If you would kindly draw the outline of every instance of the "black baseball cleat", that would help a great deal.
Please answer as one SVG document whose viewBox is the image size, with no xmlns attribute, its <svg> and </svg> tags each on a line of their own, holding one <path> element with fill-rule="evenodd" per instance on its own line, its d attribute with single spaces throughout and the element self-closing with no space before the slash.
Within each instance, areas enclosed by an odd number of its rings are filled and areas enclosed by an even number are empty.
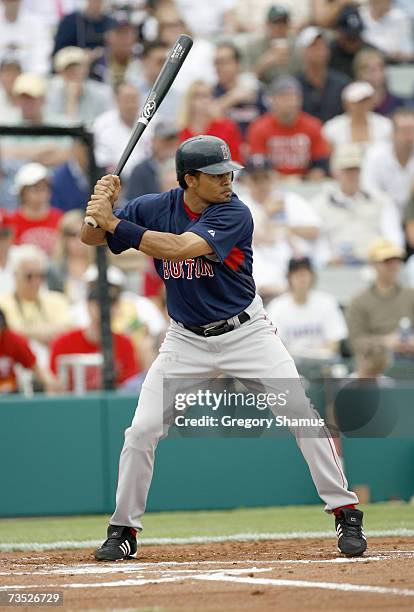
<svg viewBox="0 0 414 612">
<path fill-rule="evenodd" d="M 114 561 L 127 559 L 135 556 L 137 548 L 136 530 L 130 527 L 125 527 L 113 525 L 108 525 L 107 538 L 105 542 L 95 551 L 94 555 L 97 560 L 101 560 Z"/>
<path fill-rule="evenodd" d="M 363 512 L 359 510 L 344 508 L 340 512 L 336 517 L 335 522 L 336 531 L 338 539 L 338 551 L 347 556 L 361 556 L 367 548 L 367 542 L 363 530 L 362 522 Z"/>
</svg>

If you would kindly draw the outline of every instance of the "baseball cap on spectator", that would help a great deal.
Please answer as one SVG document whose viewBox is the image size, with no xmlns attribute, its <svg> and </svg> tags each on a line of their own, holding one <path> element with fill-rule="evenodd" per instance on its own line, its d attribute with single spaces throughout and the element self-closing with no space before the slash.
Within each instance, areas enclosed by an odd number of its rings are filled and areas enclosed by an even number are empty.
<svg viewBox="0 0 414 612">
<path fill-rule="evenodd" d="M 269 90 L 269 95 L 283 93 L 287 91 L 292 91 L 292 90 L 301 95 L 302 93 L 302 88 L 300 82 L 295 77 L 286 75 L 275 79 L 270 83 Z"/>
<path fill-rule="evenodd" d="M 11 234 L 12 230 L 12 226 L 9 220 L 9 217 L 6 211 L 0 209 L 0 237 L 2 237 Z"/>
<path fill-rule="evenodd" d="M 272 5 L 269 9 L 267 15 L 267 21 L 271 23 L 276 23 L 280 21 L 286 21 L 290 19 L 290 14 L 287 8 L 281 5 Z"/>
<path fill-rule="evenodd" d="M 174 123 L 166 121 L 159 121 L 154 128 L 154 137 L 162 139 L 168 139 L 173 138 L 178 136 L 179 131 L 177 127 Z"/>
<path fill-rule="evenodd" d="M 56 54 L 54 60 L 54 67 L 57 72 L 61 72 L 71 65 L 76 64 L 83 64 L 88 62 L 88 53 L 83 49 L 79 47 L 73 46 L 69 46 L 59 50 Z"/>
<path fill-rule="evenodd" d="M 49 175 L 47 168 L 41 164 L 34 162 L 23 165 L 17 172 L 14 179 L 14 187 L 16 193 L 20 193 L 23 188 L 28 186 L 32 186 L 36 184 L 42 180 L 47 179 Z"/>
<path fill-rule="evenodd" d="M 34 98 L 39 98 L 45 96 L 46 90 L 46 85 L 44 79 L 40 75 L 29 73 L 23 73 L 17 77 L 13 85 L 12 92 L 14 96 L 25 95 L 30 96 Z"/>
<path fill-rule="evenodd" d="M 334 171 L 356 168 L 361 168 L 363 156 L 361 147 L 355 143 L 347 143 L 342 145 L 337 146 L 334 151 L 331 158 L 331 169 Z"/>
<path fill-rule="evenodd" d="M 369 261 L 373 263 L 381 263 L 393 259 L 397 259 L 404 260 L 405 254 L 404 249 L 390 240 L 384 238 L 380 238 L 375 241 L 371 246 L 369 250 Z"/>
<path fill-rule="evenodd" d="M 318 27 L 314 26 L 310 26 L 305 28 L 301 31 L 297 37 L 296 42 L 297 47 L 302 48 L 307 48 L 311 46 L 319 37 L 324 37 L 324 33 L 322 29 Z"/>
<path fill-rule="evenodd" d="M 364 29 L 364 24 L 360 14 L 358 10 L 355 6 L 349 5 L 343 8 L 339 14 L 336 22 L 334 26 L 335 30 L 340 30 L 346 37 L 350 38 L 354 38 L 359 37 Z"/>
<path fill-rule="evenodd" d="M 268 157 L 262 154 L 255 154 L 250 156 L 247 160 L 245 164 L 245 172 L 250 173 L 268 171 L 272 169 L 272 164 Z"/>
<path fill-rule="evenodd" d="M 288 267 L 288 275 L 289 275 L 299 269 L 306 269 L 313 273 L 314 270 L 311 261 L 308 257 L 303 256 L 299 257 L 294 257 L 289 260 Z"/>
<path fill-rule="evenodd" d="M 114 266 L 109 266 L 107 269 L 107 280 L 109 285 L 113 285 L 119 287 L 123 287 L 126 282 L 126 278 L 122 271 L 118 268 Z M 92 283 L 98 280 L 98 267 L 94 264 L 88 267 L 82 279 L 87 283 Z"/>
<path fill-rule="evenodd" d="M 374 95 L 375 91 L 372 85 L 365 81 L 356 81 L 351 83 L 345 87 L 342 93 L 342 98 L 344 102 L 357 103 L 372 97 Z"/>
<path fill-rule="evenodd" d="M 109 26 L 109 30 L 113 30 L 127 26 L 134 27 L 134 24 L 132 23 L 128 12 L 124 10 L 119 10 L 112 13 L 111 17 L 111 21 Z"/>
</svg>

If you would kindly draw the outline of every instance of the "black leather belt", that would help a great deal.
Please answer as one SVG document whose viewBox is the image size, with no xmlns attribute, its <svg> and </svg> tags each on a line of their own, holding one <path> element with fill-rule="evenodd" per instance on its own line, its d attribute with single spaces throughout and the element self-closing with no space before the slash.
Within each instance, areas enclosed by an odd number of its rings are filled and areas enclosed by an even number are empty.
<svg viewBox="0 0 414 612">
<path fill-rule="evenodd" d="M 247 312 L 244 311 L 238 315 L 227 320 L 216 323 L 206 325 L 206 326 L 195 327 L 186 325 L 181 323 L 184 328 L 189 330 L 198 335 L 206 337 L 212 336 L 216 336 L 221 335 L 233 330 L 249 320 L 250 318 Z"/>
</svg>

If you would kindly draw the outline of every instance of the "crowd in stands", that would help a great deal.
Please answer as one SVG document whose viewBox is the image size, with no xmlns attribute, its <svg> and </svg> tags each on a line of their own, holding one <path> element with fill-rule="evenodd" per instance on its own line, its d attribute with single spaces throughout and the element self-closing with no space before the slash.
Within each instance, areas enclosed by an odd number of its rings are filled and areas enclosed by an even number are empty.
<svg viewBox="0 0 414 612">
<path fill-rule="evenodd" d="M 283 341 L 296 359 L 334 363 L 354 355 L 356 376 L 379 377 L 394 360 L 414 361 L 414 3 L 410 0 L 103 0 L 0 0 L 0 126 L 85 126 L 93 135 L 95 160 L 101 174 L 113 172 L 149 92 L 176 38 L 183 33 L 191 34 L 195 43 L 178 77 L 124 169 L 119 205 L 146 193 L 156 193 L 177 187 L 173 155 L 180 142 L 194 135 L 209 134 L 225 139 L 234 158 L 246 167 L 235 178 L 235 191 L 251 210 L 254 221 L 254 277 L 260 293 Z M 75 369 L 67 369 L 70 355 L 84 355 L 86 391 L 102 388 L 102 363 L 85 357 L 102 353 L 96 252 L 79 241 L 80 231 L 90 190 L 90 158 L 86 145 L 73 136 L 0 134 L 0 394 L 22 390 L 23 371 L 32 371 L 34 388 L 54 393 L 76 388 Z M 156 354 L 169 322 L 162 285 L 150 258 L 132 250 L 115 258 L 109 254 L 108 289 L 112 324 L 115 386 L 136 390 Z"/>
</svg>

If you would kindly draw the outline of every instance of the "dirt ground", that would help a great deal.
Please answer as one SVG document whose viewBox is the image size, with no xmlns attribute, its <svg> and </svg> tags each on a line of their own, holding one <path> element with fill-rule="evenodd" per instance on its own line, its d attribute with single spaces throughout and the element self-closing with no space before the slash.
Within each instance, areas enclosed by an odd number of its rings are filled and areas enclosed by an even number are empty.
<svg viewBox="0 0 414 612">
<path fill-rule="evenodd" d="M 159 612 L 195 611 L 200 612 L 264 612 L 278 610 L 385 610 L 414 609 L 414 538 L 372 538 L 369 542 L 369 549 L 362 558 L 354 560 L 341 557 L 336 551 L 334 540 L 295 540 L 248 542 L 231 542 L 214 544 L 159 546 L 143 546 L 138 551 L 138 558 L 115 563 L 95 562 L 91 550 L 0 553 L 0 597 L 3 604 L 7 593 L 24 593 L 31 590 L 63 593 L 63 607 L 27 606 L 19 605 L 18 610 L 38 609 L 94 610 L 153 610 Z"/>
</svg>

